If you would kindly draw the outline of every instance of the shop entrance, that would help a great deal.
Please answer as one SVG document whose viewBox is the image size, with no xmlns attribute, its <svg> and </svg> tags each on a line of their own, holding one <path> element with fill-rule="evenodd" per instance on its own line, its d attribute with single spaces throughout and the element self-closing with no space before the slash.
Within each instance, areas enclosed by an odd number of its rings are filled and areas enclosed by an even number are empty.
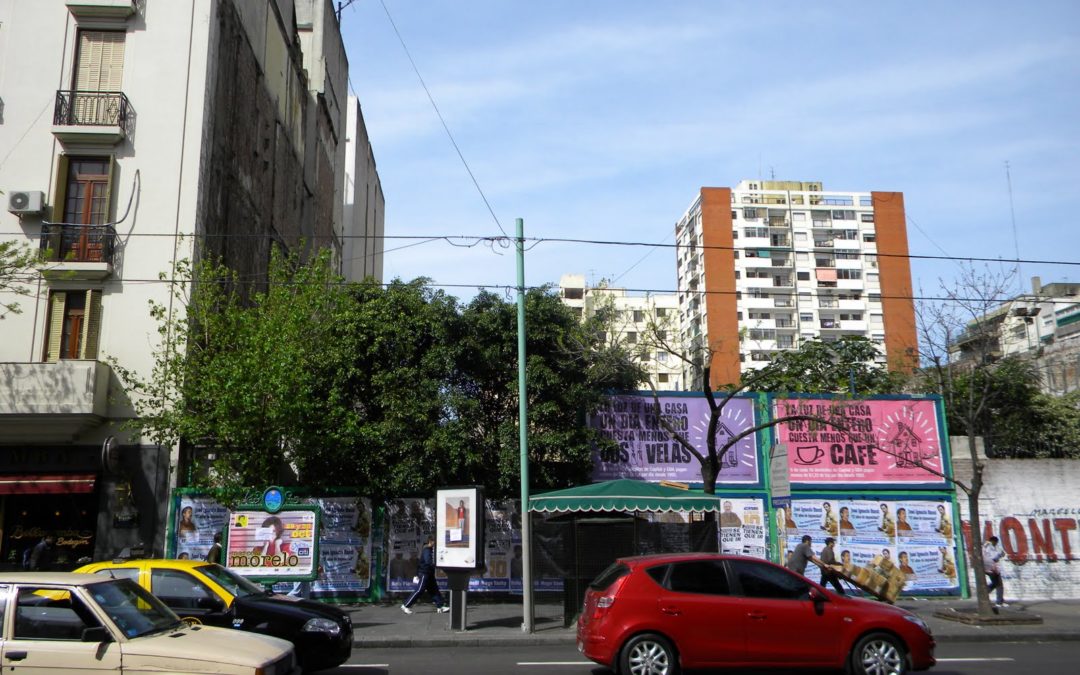
<svg viewBox="0 0 1080 675">
<path fill-rule="evenodd" d="M 21 569 L 24 551 L 33 546 L 50 534 L 56 537 L 52 570 L 59 571 L 75 569 L 78 559 L 92 556 L 97 517 L 97 496 L 94 492 L 84 493 L 35 494 L 0 494 L 0 510 L 2 526 L 0 537 L 0 566 L 7 570 Z"/>
</svg>

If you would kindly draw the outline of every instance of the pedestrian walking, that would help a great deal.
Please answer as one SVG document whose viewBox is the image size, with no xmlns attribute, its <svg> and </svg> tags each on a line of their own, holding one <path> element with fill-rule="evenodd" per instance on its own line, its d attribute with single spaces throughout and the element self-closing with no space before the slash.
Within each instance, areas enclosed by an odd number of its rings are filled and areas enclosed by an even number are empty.
<svg viewBox="0 0 1080 675">
<path fill-rule="evenodd" d="M 984 571 L 990 580 L 987 589 L 988 593 L 996 590 L 996 600 L 995 604 L 999 607 L 1005 607 L 1009 606 L 1004 602 L 1004 595 L 1000 561 L 1004 556 L 1004 552 L 1000 546 L 998 537 L 992 535 L 983 546 L 983 557 Z"/>
<path fill-rule="evenodd" d="M 803 535 L 801 542 L 792 552 L 786 564 L 787 568 L 801 575 L 805 574 L 806 566 L 809 561 L 817 559 L 812 549 L 812 537 L 809 535 Z"/>
<path fill-rule="evenodd" d="M 205 560 L 211 563 L 220 564 L 221 561 L 222 547 L 221 543 L 222 537 L 221 531 L 214 534 L 212 545 L 205 556 Z"/>
<path fill-rule="evenodd" d="M 831 566 L 836 564 L 836 560 L 834 548 L 835 544 L 835 539 L 828 536 L 825 540 L 825 546 L 820 553 L 819 558 L 823 564 L 820 584 L 825 587 L 830 582 L 839 594 L 844 595 L 845 592 L 840 582 L 839 576 Z"/>
<path fill-rule="evenodd" d="M 438 613 L 448 612 L 449 608 L 445 606 L 442 595 L 435 578 L 434 536 L 428 536 L 421 551 L 415 590 L 401 606 L 402 611 L 409 615 L 413 613 L 411 607 L 426 590 L 430 594 L 436 607 Z"/>
<path fill-rule="evenodd" d="M 56 537 L 52 535 L 48 535 L 32 548 L 29 559 L 29 569 L 33 571 L 47 571 L 51 568 L 55 552 Z"/>
</svg>

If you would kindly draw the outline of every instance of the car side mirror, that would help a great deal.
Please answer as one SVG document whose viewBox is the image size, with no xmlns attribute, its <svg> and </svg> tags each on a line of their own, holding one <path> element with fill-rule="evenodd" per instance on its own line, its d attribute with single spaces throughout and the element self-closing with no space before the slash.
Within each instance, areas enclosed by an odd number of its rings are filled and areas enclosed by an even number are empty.
<svg viewBox="0 0 1080 675">
<path fill-rule="evenodd" d="M 112 640 L 112 636 L 106 627 L 103 626 L 87 627 L 82 631 L 81 638 L 81 642 L 109 642 Z"/>
<path fill-rule="evenodd" d="M 828 601 L 828 596 L 816 587 L 810 586 L 808 593 L 809 599 L 819 606 Z"/>
</svg>

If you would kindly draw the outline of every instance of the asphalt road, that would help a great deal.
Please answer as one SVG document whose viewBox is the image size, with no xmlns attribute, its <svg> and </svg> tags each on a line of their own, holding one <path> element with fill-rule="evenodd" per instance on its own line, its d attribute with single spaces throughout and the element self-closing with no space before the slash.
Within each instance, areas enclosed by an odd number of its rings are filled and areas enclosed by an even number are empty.
<svg viewBox="0 0 1080 675">
<path fill-rule="evenodd" d="M 514 675 L 610 675 L 610 671 L 583 659 L 571 644 L 539 647 L 491 648 L 462 647 L 424 648 L 356 649 L 348 663 L 336 669 L 323 671 L 323 675 L 471 675 L 483 673 Z M 932 675 L 1073 675 L 1080 671 L 1080 642 L 952 643 L 937 646 L 938 665 L 928 672 Z M 723 671 L 724 675 L 749 675 L 749 671 Z M 793 671 L 752 671 L 751 672 L 785 674 Z"/>
</svg>

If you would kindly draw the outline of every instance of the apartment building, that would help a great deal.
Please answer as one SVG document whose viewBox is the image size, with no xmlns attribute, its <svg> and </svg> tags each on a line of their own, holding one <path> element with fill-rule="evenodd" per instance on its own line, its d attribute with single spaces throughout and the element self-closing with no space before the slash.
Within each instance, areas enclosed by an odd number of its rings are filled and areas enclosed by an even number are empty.
<svg viewBox="0 0 1080 675">
<path fill-rule="evenodd" d="M 917 344 L 903 197 L 899 192 L 826 192 L 820 182 L 743 180 L 735 187 L 703 187 L 676 225 L 679 318 L 684 344 L 702 359 L 711 358 L 710 381 L 714 387 L 738 382 L 742 373 L 765 366 L 779 351 L 797 348 L 805 339 L 836 340 L 848 335 L 865 336 L 878 345 L 890 370 L 912 370 L 918 362 Z M 700 386 L 700 366 L 684 378 L 692 389 Z"/>
<path fill-rule="evenodd" d="M 1029 359 L 1036 365 L 1041 381 L 1041 388 L 1045 393 L 1059 395 L 1080 389 L 1080 283 L 1059 282 L 1042 285 L 1040 277 L 1032 277 L 1032 292 L 1018 295 L 1008 300 L 995 310 L 969 323 L 966 329 L 950 346 L 950 357 L 960 365 L 978 360 L 995 360 L 1010 356 L 1019 356 Z"/>
<path fill-rule="evenodd" d="M 677 391 L 683 389 L 682 373 L 683 365 L 679 357 L 658 345 L 658 338 L 677 344 L 678 330 L 678 298 L 672 294 L 630 295 L 625 288 L 612 287 L 604 283 L 591 287 L 581 274 L 564 274 L 560 279 L 559 288 L 561 301 L 568 306 L 581 318 L 592 316 L 602 307 L 613 311 L 610 340 L 620 343 L 637 356 L 638 361 L 656 388 L 663 391 Z"/>
<path fill-rule="evenodd" d="M 160 338 L 147 304 L 157 302 L 179 317 L 184 307 L 170 300 L 170 282 L 180 262 L 215 254 L 257 287 L 265 278 L 271 250 L 330 246 L 342 272 L 353 274 L 344 243 L 364 216 L 381 229 L 383 199 L 362 119 L 347 114 L 347 61 L 332 0 L 21 0 L 0 4 L 0 200 L 0 239 L 43 251 L 48 261 L 23 276 L 22 312 L 0 320 L 0 564 L 12 564 L 21 550 L 49 532 L 59 537 L 61 567 L 85 555 L 100 559 L 141 542 L 149 554 L 162 554 L 170 489 L 186 468 L 178 448 L 154 446 L 122 425 L 133 416 L 132 396 L 109 365 L 111 359 L 146 378 Z M 345 216 L 345 192 L 367 195 L 361 216 Z M 347 144 L 364 171 L 353 169 L 346 184 Z"/>
</svg>

